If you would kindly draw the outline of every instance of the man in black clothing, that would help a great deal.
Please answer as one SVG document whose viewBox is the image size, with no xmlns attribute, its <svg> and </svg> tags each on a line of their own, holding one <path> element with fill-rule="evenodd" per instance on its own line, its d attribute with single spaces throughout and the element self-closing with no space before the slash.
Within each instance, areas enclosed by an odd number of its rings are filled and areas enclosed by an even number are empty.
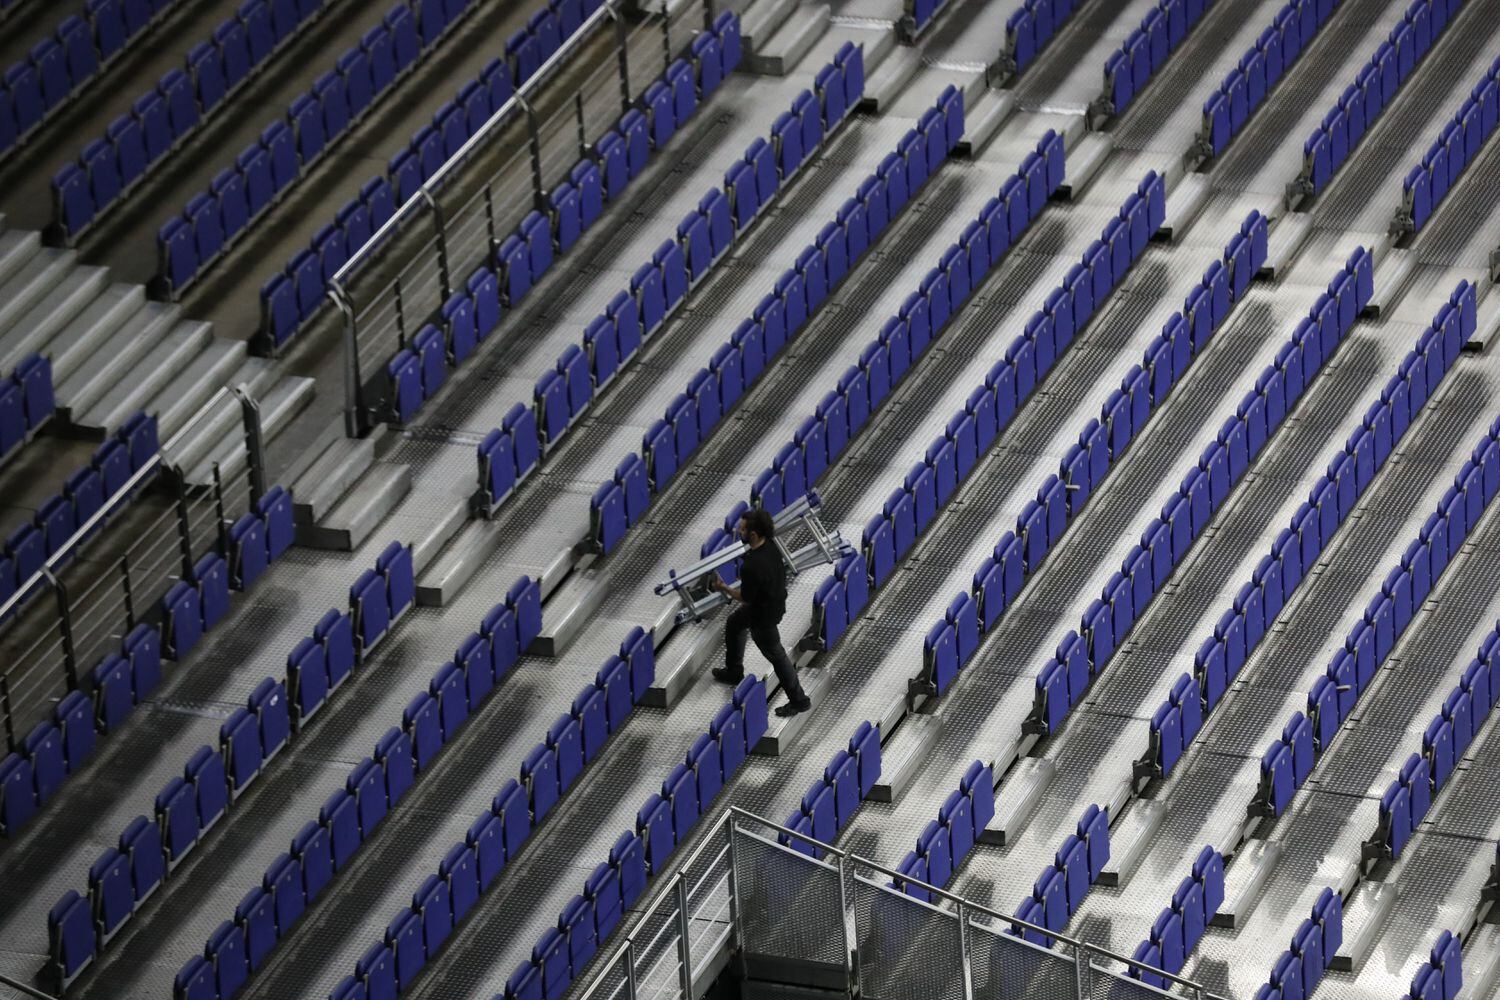
<svg viewBox="0 0 1500 1000">
<path fill-rule="evenodd" d="M 712 672 L 716 680 L 735 685 L 743 676 L 743 659 L 747 634 L 772 665 L 788 698 L 787 704 L 776 709 L 777 716 L 790 717 L 807 710 L 812 704 L 800 685 L 795 668 L 781 643 L 777 626 L 785 613 L 786 571 L 780 554 L 771 542 L 775 531 L 774 521 L 765 510 L 755 509 L 743 515 L 738 526 L 739 537 L 749 549 L 742 559 L 740 588 L 729 587 L 716 573 L 713 579 L 713 588 L 743 605 L 729 615 L 726 624 L 726 664 Z"/>
</svg>

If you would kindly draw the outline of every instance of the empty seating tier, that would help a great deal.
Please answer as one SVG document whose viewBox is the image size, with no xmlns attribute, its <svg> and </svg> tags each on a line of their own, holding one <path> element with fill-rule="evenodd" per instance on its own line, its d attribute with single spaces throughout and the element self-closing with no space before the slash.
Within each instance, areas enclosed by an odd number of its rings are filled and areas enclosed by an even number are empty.
<svg viewBox="0 0 1500 1000">
<path fill-rule="evenodd" d="M 403 150 L 390 159 L 386 175 L 371 178 L 316 235 L 308 249 L 300 251 L 261 287 L 261 339 L 274 351 L 289 341 L 323 304 L 325 287 L 349 260 L 356 260 L 401 207 L 497 115 L 512 104 L 513 95 L 560 49 L 601 6 L 600 0 L 553 0 L 553 6 L 537 12 L 507 43 L 505 56 L 494 58 L 435 113 L 431 124 L 422 126 Z M 604 185 L 603 162 L 591 169 L 587 158 L 573 167 L 554 194 L 574 190 L 575 198 L 561 197 L 561 214 L 572 216 L 567 224 L 556 218 L 561 253 L 602 209 L 602 197 L 616 198 L 624 184 Z M 481 299 L 470 341 L 482 340 L 499 320 L 501 304 L 512 304 L 499 285 L 476 288 L 473 282 L 453 294 Z M 719 19 L 716 36 L 727 40 L 717 54 L 722 62 L 704 80 L 714 84 L 738 62 L 738 21 L 728 12 Z M 535 223 L 542 213 L 531 212 L 517 231 L 529 246 L 532 237 L 551 236 Z M 643 162 L 635 162 L 624 181 L 639 170 Z M 373 84 L 379 59 L 370 59 Z M 467 356 L 461 343 L 454 365 Z"/>
<path fill-rule="evenodd" d="M 648 133 L 657 151 L 694 116 L 722 74 L 733 70 L 731 48 L 724 46 L 719 67 L 706 75 L 680 59 L 641 96 L 646 115 L 633 109 L 595 147 L 595 158 L 583 158 L 552 193 L 550 213 L 533 210 L 497 248 L 490 266 L 480 266 L 442 308 L 441 313 L 417 332 L 410 345 L 387 362 L 391 419 L 408 423 L 445 382 L 449 371 L 464 363 L 501 321 L 504 309 L 516 309 L 556 260 L 568 252 L 603 212 L 606 194 L 612 203 L 646 166 Z M 541 451 L 553 445 L 625 360 L 652 334 L 729 248 L 736 234 L 728 199 L 720 191 L 709 191 L 698 210 L 679 224 L 677 240 L 664 242 L 650 261 L 642 263 L 630 290 L 613 300 L 617 315 L 605 319 L 613 327 L 570 347 L 535 387 L 535 426 Z M 737 29 L 731 15 L 711 37 L 728 39 Z M 784 182 L 801 164 L 782 162 Z M 512 443 L 518 454 L 530 450 L 529 443 Z M 829 104 L 843 111 L 842 99 L 829 98 Z M 529 470 L 517 464 L 517 476 Z"/>
<path fill-rule="evenodd" d="M 1208 925 L 1224 902 L 1224 858 L 1212 845 L 1207 845 L 1195 860 L 1190 874 L 1182 879 L 1172 896 L 1170 905 L 1163 909 L 1152 925 L 1149 938 L 1137 946 L 1132 956 L 1149 968 L 1131 967 L 1130 975 L 1160 989 L 1169 989 L 1167 981 L 1150 970 L 1161 969 L 1176 976 L 1182 972 L 1185 960 L 1201 939 Z"/>
<path fill-rule="evenodd" d="M 1317 33 L 1335 12 L 1336 0 L 1290 0 L 1280 6 L 1269 24 L 1204 104 L 1198 145 L 1205 156 L 1218 156 L 1224 152 L 1233 138 L 1264 102 L 1282 76 L 1287 73 L 1312 43 Z M 1339 103 L 1349 108 L 1344 102 L 1357 100 L 1357 91 L 1351 89 Z"/>
<path fill-rule="evenodd" d="M 1369 856 L 1398 859 L 1426 816 L 1431 805 L 1451 777 L 1455 766 L 1480 732 L 1500 695 L 1500 677 L 1493 672 L 1500 649 L 1500 623 L 1481 642 L 1477 655 L 1463 671 L 1461 679 L 1444 700 L 1441 709 L 1424 730 L 1419 753 L 1412 753 L 1400 767 L 1400 773 L 1381 796 L 1378 827 L 1369 841 Z M 1460 480 L 1471 479 L 1476 468 L 1482 476 L 1478 499 L 1487 504 L 1500 489 L 1500 445 L 1493 439 L 1481 442 Z M 1410 571 L 1396 569 L 1382 586 L 1382 598 L 1395 598 L 1392 627 L 1409 623 L 1412 610 L 1403 575 Z"/>
<path fill-rule="evenodd" d="M 531 961 L 518 967 L 506 983 L 505 998 L 511 1000 L 538 995 L 561 996 L 576 976 L 582 975 L 597 946 L 619 920 L 621 911 L 638 899 L 650 877 L 661 875 L 676 847 L 686 841 L 691 831 L 722 789 L 725 781 L 733 777 L 766 729 L 766 689 L 757 677 L 745 676 L 704 737 L 695 740 L 684 761 L 673 766 L 662 784 L 660 794 L 652 794 L 639 811 L 635 831 L 623 833 L 609 852 L 607 867 L 598 866 L 586 882 L 583 894 L 574 897 L 560 915 L 556 926 L 545 931 L 533 947 Z"/>
<path fill-rule="evenodd" d="M 1403 182 L 1402 203 L 1395 222 L 1398 227 L 1413 232 L 1419 232 L 1468 167 L 1472 164 L 1495 130 L 1500 113 L 1500 58 L 1497 58 L 1423 156 L 1420 163 L 1411 168 Z"/>
<path fill-rule="evenodd" d="M 1329 110 L 1320 127 L 1304 140 L 1303 165 L 1297 183 L 1306 195 L 1315 196 L 1326 188 L 1331 179 L 1413 73 L 1461 7 L 1462 0 L 1412 0 L 1403 18 L 1380 45 L 1335 107 Z"/>
<path fill-rule="evenodd" d="M 55 408 L 52 368 L 49 359 L 37 355 L 31 355 L 24 359 L 9 376 L 0 380 L 0 464 L 25 444 L 51 416 Z M 4 579 L 0 578 L 0 589 Z"/>
<path fill-rule="evenodd" d="M 803 796 L 797 810 L 787 817 L 785 827 L 792 832 L 822 843 L 834 843 L 873 789 L 881 769 L 881 748 L 878 728 L 867 721 L 860 724 L 845 750 L 838 750 L 825 768 L 821 779 L 814 782 Z M 814 856 L 821 852 L 814 844 L 783 832 L 778 839 L 784 845 Z M 971 824 L 972 810 L 965 803 L 962 808 L 955 806 L 949 815 Z M 727 705 L 721 716 L 731 711 Z M 971 844 L 974 833 L 969 833 Z"/>
<path fill-rule="evenodd" d="M 899 875 L 891 881 L 892 887 L 916 898 L 931 902 L 932 896 L 926 886 L 944 888 L 972 850 L 995 814 L 994 778 L 990 768 L 976 759 L 965 774 L 958 789 L 949 794 L 936 819 L 928 822 L 917 837 L 915 849 L 908 851 L 896 869 Z M 915 881 L 909 882 L 900 876 L 908 876 Z"/>
<path fill-rule="evenodd" d="M 89 0 L 82 16 L 76 14 L 65 17 L 52 34 L 33 44 L 27 58 L 8 67 L 0 79 L 0 158 L 29 140 L 54 112 L 68 103 L 121 56 L 148 28 L 166 18 L 177 4 L 177 0 Z"/>
<path fill-rule="evenodd" d="M 468 0 L 399 0 L 395 6 L 315 81 L 310 91 L 293 99 L 285 115 L 267 124 L 260 137 L 215 176 L 208 190 L 192 195 L 181 214 L 159 228 L 157 288 L 165 297 L 176 298 L 315 165 L 321 156 L 371 112 L 405 75 L 418 66 L 471 7 Z M 240 10 L 245 30 L 242 38 L 214 36 L 222 55 L 222 79 L 213 78 L 213 61 L 196 63 L 190 53 L 190 67 L 212 78 L 205 97 L 204 76 L 198 75 L 200 101 L 204 119 L 278 47 L 290 41 L 297 29 L 269 32 L 259 2 Z M 389 200 L 372 196 L 373 206 L 357 197 L 354 216 L 346 220 L 362 244 L 373 230 L 367 214 L 382 211 L 389 218 Z M 325 276 L 330 278 L 348 252 L 343 227 L 337 233 L 338 254 L 330 248 Z M 175 139 L 184 133 L 173 124 Z M 279 6 L 289 6 L 292 0 L 279 0 Z"/>
<path fill-rule="evenodd" d="M 1144 90 L 1152 76 L 1166 64 L 1172 53 L 1197 24 L 1213 0 L 1158 0 L 1124 42 L 1106 61 L 1104 67 L 1105 90 L 1098 104 L 1106 114 L 1120 116 L 1126 111 L 1137 93 Z"/>
<path fill-rule="evenodd" d="M 1063 181 L 1064 153 L 1061 138 L 1049 130 L 1018 173 L 1006 181 L 966 230 L 963 243 L 954 244 L 906 299 L 897 315 L 887 319 L 878 337 L 860 354 L 864 379 L 839 380 L 837 403 L 805 419 L 792 440 L 781 446 L 772 465 L 759 473 L 751 489 L 750 504 L 774 513 L 811 487 L 852 440 L 851 420 L 878 410 L 885 398 L 935 342 L 954 315 L 961 310 L 976 284 L 990 273 L 1045 207 L 1049 197 Z M 932 164 L 943 142 L 957 143 L 958 135 L 928 134 L 926 164 Z M 907 168 L 909 178 L 915 162 L 908 157 Z"/>
<path fill-rule="evenodd" d="M 1061 29 L 1077 7 L 1083 5 L 1076 0 L 1025 0 L 1006 18 L 1004 42 L 1001 53 L 1001 68 L 1010 73 L 1019 73 L 1025 70 L 1050 43 L 1056 31 Z"/>
</svg>

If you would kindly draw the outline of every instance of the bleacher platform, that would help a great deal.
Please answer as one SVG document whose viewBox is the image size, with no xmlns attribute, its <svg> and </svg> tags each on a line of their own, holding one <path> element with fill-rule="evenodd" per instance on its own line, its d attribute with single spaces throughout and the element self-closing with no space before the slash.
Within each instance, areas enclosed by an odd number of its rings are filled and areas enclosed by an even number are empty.
<svg viewBox="0 0 1500 1000">
<path fill-rule="evenodd" d="M 1500 229 L 1495 0 L 398 0 L 367 8 L 351 0 L 0 1 L 0 750 L 0 998 L 579 1000 L 868 997 L 1500 1000 L 1500 593 L 1495 503 L 1500 487 Z M 725 655 L 722 612 L 697 619 L 647 585 L 728 547 L 746 510 L 780 511 L 807 496 L 853 550 L 792 576 L 781 632 L 813 708 L 784 718 L 785 692 L 758 652 L 734 686 L 708 676 Z"/>
</svg>

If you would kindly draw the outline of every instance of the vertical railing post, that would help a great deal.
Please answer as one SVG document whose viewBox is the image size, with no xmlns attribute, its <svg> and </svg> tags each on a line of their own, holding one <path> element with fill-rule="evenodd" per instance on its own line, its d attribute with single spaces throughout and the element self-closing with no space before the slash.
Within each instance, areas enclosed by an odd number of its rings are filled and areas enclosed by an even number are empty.
<svg viewBox="0 0 1500 1000">
<path fill-rule="evenodd" d="M 403 290 L 402 276 L 398 274 L 393 280 L 393 300 L 395 315 L 398 350 L 407 347 L 409 339 L 407 332 L 407 325 L 405 313 L 405 301 Z M 436 244 L 436 230 L 434 229 L 433 237 L 434 245 Z"/>
<path fill-rule="evenodd" d="M 631 109 L 631 101 L 627 47 L 628 40 L 623 16 L 612 4 L 606 3 L 606 9 L 613 22 L 619 74 L 622 113 Z"/>
<path fill-rule="evenodd" d="M 487 260 L 496 260 L 498 251 L 501 242 L 497 230 L 493 201 L 493 182 L 487 182 L 483 188 L 483 201 L 486 219 L 486 232 L 488 244 Z"/>
<path fill-rule="evenodd" d="M 64 669 L 69 691 L 78 689 L 76 655 L 71 619 L 71 611 L 66 588 L 49 567 L 44 565 L 39 572 L 50 584 L 56 597 L 60 634 L 64 658 Z"/>
<path fill-rule="evenodd" d="M 265 474 L 263 428 L 259 404 L 245 389 L 243 385 L 235 385 L 233 390 L 241 406 L 248 466 L 250 494 L 249 501 L 251 508 L 263 496 L 267 488 Z M 222 494 L 220 500 L 220 515 L 223 519 Z"/>
<path fill-rule="evenodd" d="M 130 631 L 136 623 L 136 616 L 133 589 L 131 579 L 129 556 L 128 550 L 120 559 L 123 598 L 126 615 L 126 633 Z"/>
<path fill-rule="evenodd" d="M 627 937 L 625 948 L 627 1000 L 637 1000 L 637 992 L 635 970 L 635 962 L 634 943 L 633 939 Z"/>
<path fill-rule="evenodd" d="M 682 974 L 681 979 L 683 1000 L 693 1000 L 693 976 L 690 939 L 690 927 L 685 872 L 679 868 L 676 877 L 675 892 L 678 912 L 677 917 L 680 940 L 680 950 L 682 966 Z"/>
<path fill-rule="evenodd" d="M 182 562 L 182 580 L 191 578 L 193 570 L 193 547 L 191 533 L 191 514 L 187 497 L 187 489 L 184 475 L 179 467 L 173 466 L 170 471 L 175 482 L 176 492 L 176 502 L 175 506 L 178 522 L 179 549 Z"/>
<path fill-rule="evenodd" d="M 514 98 L 524 111 L 528 130 L 533 190 L 533 200 L 540 204 L 544 196 L 544 186 L 541 169 L 540 146 L 539 134 L 534 110 L 528 101 L 518 93 Z"/>
<path fill-rule="evenodd" d="M 328 293 L 343 317 L 345 366 L 344 419 L 346 436 L 359 437 L 364 430 L 363 381 L 360 366 L 357 325 L 353 309 L 339 285 L 329 285 Z"/>
<path fill-rule="evenodd" d="M 1078 1000 L 1088 1000 L 1089 995 L 1087 983 L 1088 949 L 1086 945 L 1080 942 L 1074 945 L 1075 975 L 1075 987 Z"/>
<path fill-rule="evenodd" d="M 229 542 L 226 524 L 226 512 L 224 503 L 221 470 L 218 462 L 213 462 L 212 469 L 213 489 L 216 520 L 216 547 L 219 555 L 227 561 L 229 556 Z"/>
<path fill-rule="evenodd" d="M 839 887 L 842 931 L 844 944 L 844 960 L 848 990 L 852 994 L 858 985 L 857 970 L 855 963 L 857 934 L 857 915 L 854 909 L 849 903 L 848 876 L 848 854 L 839 854 L 838 862 Z"/>
<path fill-rule="evenodd" d="M 670 15 L 668 0 L 662 0 L 661 6 L 662 24 L 663 66 L 663 77 L 671 64 L 672 58 L 672 48 L 670 30 Z"/>
<path fill-rule="evenodd" d="M 437 238 L 438 259 L 442 298 L 445 301 L 453 295 L 453 290 L 450 272 L 446 236 L 445 221 L 441 208 L 425 185 L 417 191 L 429 207 L 434 219 Z"/>
<path fill-rule="evenodd" d="M 959 938 L 963 992 L 965 1000 L 974 1000 L 972 966 L 969 936 L 968 917 L 965 904 L 960 899 L 957 903 L 957 913 L 959 925 Z"/>
<path fill-rule="evenodd" d="M 8 750 L 13 752 L 19 749 L 16 737 L 16 732 L 12 715 L 12 706 L 8 678 L 0 674 L 0 715 L 3 715 L 3 721 L 7 746 Z"/>
<path fill-rule="evenodd" d="M 587 137 L 583 99 L 581 90 L 574 94 L 574 101 L 577 123 L 579 157 L 586 160 L 589 156 L 589 146 Z"/>
<path fill-rule="evenodd" d="M 737 865 L 736 837 L 737 831 L 736 815 L 731 809 L 726 816 L 728 837 L 730 924 L 736 942 L 743 950 L 744 940 L 741 924 L 742 909 L 740 904 Z"/>
</svg>

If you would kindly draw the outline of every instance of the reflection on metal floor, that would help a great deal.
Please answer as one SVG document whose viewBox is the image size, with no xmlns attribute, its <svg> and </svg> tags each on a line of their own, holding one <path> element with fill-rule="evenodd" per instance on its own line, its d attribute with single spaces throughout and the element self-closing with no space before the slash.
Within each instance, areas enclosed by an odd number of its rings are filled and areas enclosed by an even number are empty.
<svg viewBox="0 0 1500 1000">
<path fill-rule="evenodd" d="M 1491 253 L 1500 247 L 1492 30 L 1500 0 L 1191 3 L 1141 0 L 771 0 L 700 4 L 612 5 L 624 48 L 564 44 L 559 80 L 603 80 L 655 40 L 699 73 L 720 12 L 738 16 L 746 57 L 628 182 L 466 360 L 452 352 L 412 418 L 352 442 L 337 425 L 346 335 L 321 321 L 287 357 L 247 359 L 263 384 L 294 379 L 304 398 L 275 412 L 273 476 L 295 490 L 298 539 L 129 713 L 56 779 L 10 703 L 0 867 L 0 994 L 105 997 L 701 997 L 735 979 L 741 996 L 1152 997 L 1435 996 L 1500 997 L 1494 677 L 1500 439 Z M 825 100 L 843 43 L 863 46 L 863 99 L 694 274 L 682 303 L 543 440 L 543 457 L 483 516 L 475 509 L 475 453 L 518 407 L 547 421 L 537 382 L 640 288 L 640 265 L 694 239 L 684 224 L 761 138 L 783 157 L 804 88 Z M 721 618 L 681 624 L 648 585 L 707 554 L 735 513 L 806 463 L 826 524 L 863 546 L 858 559 L 796 576 L 781 627 L 814 705 L 790 720 L 770 666 L 750 653 L 754 682 L 732 691 L 707 675 L 724 655 Z M 279 752 L 240 776 L 239 710 L 303 658 L 329 607 L 369 626 L 363 571 L 386 567 L 392 542 L 411 547 L 413 599 Z M 165 790 L 202 777 L 200 746 L 228 761 L 236 793 L 219 821 L 177 843 Z M 846 269 L 720 405 L 717 394 L 799 283 L 833 268 L 835 239 Z M 138 815 L 167 831 L 170 871 L 138 901 L 134 848 L 121 837 Z M 605 537 L 599 498 L 638 452 L 651 474 L 618 534 Z M 5 476 L 65 475 L 78 453 L 40 435 Z M 214 271 L 213 295 L 252 301 L 261 279 L 238 255 Z M 1444 189 L 1419 227 L 1403 184 L 1414 166 Z M 965 139 L 937 143 L 949 87 L 960 95 Z M 123 406 L 122 389 L 94 381 L 77 413 Z M 224 318 L 200 293 L 158 325 Z M 338 155 L 384 160 L 386 143 L 362 129 Z M 495 187 L 530 191 L 532 164 L 520 155 Z M 444 81 L 474 71 L 472 53 L 422 71 Z M 1236 99 L 1238 120 L 1222 146 L 1211 108 Z M 41 505 L 28 485 L 0 506 L 25 518 Z M 106 700 L 89 663 L 64 686 Z M 673 416 L 702 401 L 706 371 L 718 419 Z M 646 446 L 665 416 L 672 464 Z M 157 356 L 115 334 L 129 365 Z M 65 577 L 86 579 L 117 540 Z M 866 229 L 874 189 L 888 222 Z"/>
</svg>

